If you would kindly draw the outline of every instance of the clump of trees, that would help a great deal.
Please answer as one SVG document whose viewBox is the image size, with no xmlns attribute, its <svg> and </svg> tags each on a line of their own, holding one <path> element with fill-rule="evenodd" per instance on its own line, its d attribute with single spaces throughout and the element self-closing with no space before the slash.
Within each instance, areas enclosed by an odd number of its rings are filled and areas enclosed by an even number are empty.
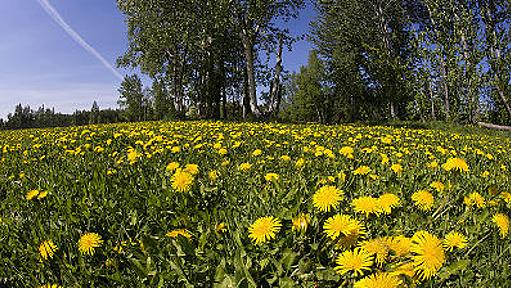
<svg viewBox="0 0 511 288">
<path fill-rule="evenodd" d="M 424 121 L 437 120 L 472 123 L 482 120 L 509 124 L 511 117 L 510 76 L 511 70 L 510 37 L 511 5 L 506 1 L 484 0 L 316 0 L 314 6 L 319 14 L 311 24 L 309 39 L 315 46 L 307 65 L 294 74 L 286 76 L 282 68 L 282 49 L 295 40 L 281 23 L 296 17 L 304 1 L 212 1 L 118 0 L 118 6 L 126 16 L 130 48 L 118 61 L 121 66 L 139 68 L 153 80 L 152 101 L 147 102 L 132 76 L 127 77 L 121 88 L 121 102 L 132 120 L 138 120 L 147 108 L 153 109 L 153 118 L 160 119 L 170 114 L 183 118 L 190 109 L 200 118 L 225 118 L 229 115 L 247 118 L 270 116 L 293 121 L 316 121 L 325 123 L 411 119 Z M 138 92 L 131 96 L 127 89 L 131 86 Z M 258 87 L 269 87 L 268 91 L 257 92 Z"/>
<path fill-rule="evenodd" d="M 21 104 L 16 105 L 14 112 L 8 114 L 6 120 L 0 118 L 0 130 L 11 130 L 15 129 L 36 128 L 55 127 L 78 126 L 91 124 L 112 123 L 123 121 L 121 110 L 107 109 L 101 110 L 96 101 L 94 101 L 90 110 L 76 110 L 73 114 L 56 113 L 54 108 L 47 108 L 43 105 L 36 110 L 34 110 L 28 105 L 24 106 Z"/>
<path fill-rule="evenodd" d="M 188 0 L 178 1 L 156 0 L 151 1 L 137 0 L 118 0 L 118 7 L 125 15 L 128 28 L 129 49 L 118 61 L 119 66 L 137 68 L 152 79 L 154 83 L 151 92 L 152 104 L 145 102 L 135 76 L 127 76 L 120 89 L 121 97 L 120 104 L 126 109 L 129 119 L 139 120 L 145 108 L 152 108 L 155 118 L 160 119 L 170 115 L 177 117 L 184 117 L 192 112 L 201 118 L 215 118 L 242 117 L 246 119 L 268 115 L 276 115 L 280 109 L 281 97 L 282 51 L 284 46 L 290 45 L 294 40 L 287 30 L 276 23 L 282 23 L 297 16 L 304 4 L 303 0 L 246 1 L 242 0 L 225 1 L 221 0 L 207 1 Z M 257 91 L 260 85 L 271 87 L 262 106 Z M 275 65 L 271 68 L 268 59 L 275 59 Z M 128 89 L 134 89 L 132 94 Z"/>
<path fill-rule="evenodd" d="M 119 111 L 111 121 L 135 121 L 190 118 L 213 119 L 279 119 L 284 121 L 334 123 L 360 121 L 416 120 L 423 121 L 439 120 L 463 123 L 492 122 L 498 124 L 511 124 L 511 5 L 509 1 L 482 0 L 313 0 L 318 15 L 311 23 L 311 31 L 308 40 L 314 44 L 308 63 L 295 73 L 290 74 L 283 70 L 283 50 L 290 47 L 301 35 L 291 35 L 285 27 L 287 22 L 296 17 L 305 4 L 303 0 L 278 0 L 258 1 L 236 0 L 185 0 L 179 1 L 157 0 L 117 0 L 118 7 L 125 16 L 128 29 L 129 48 L 118 60 L 118 66 L 138 69 L 153 82 L 146 88 L 137 74 L 126 76 L 120 87 Z M 53 120 L 49 122 L 83 124 L 89 120 L 75 120 L 44 110 L 36 113 L 20 105 L 3 126 L 16 127 L 42 125 L 33 123 L 36 114 L 49 118 L 64 118 L 69 120 Z M 105 113 L 95 109 L 90 115 Z M 97 119 L 110 119 L 105 115 Z"/>
<path fill-rule="evenodd" d="M 317 69 L 316 51 L 312 54 L 308 64 L 296 77 L 299 91 L 295 96 L 295 106 L 312 108 L 302 114 L 306 120 L 326 122 L 407 119 L 427 121 L 432 120 L 442 120 L 463 123 L 475 123 L 482 120 L 509 124 L 511 120 L 511 93 L 510 79 L 511 67 L 510 38 L 511 4 L 507 1 L 481 0 L 362 0 L 358 1 L 344 0 L 320 1 L 316 4 L 319 16 L 312 24 L 313 29 L 310 39 L 315 44 L 319 58 L 326 69 Z M 323 82 L 321 96 L 310 97 L 310 82 L 303 84 L 303 77 L 311 79 L 312 83 Z M 312 105 L 318 97 L 324 105 Z M 302 92 L 309 97 L 304 104 Z"/>
</svg>

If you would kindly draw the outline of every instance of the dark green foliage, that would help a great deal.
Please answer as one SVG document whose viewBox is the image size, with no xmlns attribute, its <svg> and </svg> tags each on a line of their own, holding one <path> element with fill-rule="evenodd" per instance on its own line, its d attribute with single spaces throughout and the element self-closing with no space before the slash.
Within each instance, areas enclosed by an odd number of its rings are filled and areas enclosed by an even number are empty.
<svg viewBox="0 0 511 288">
<path fill-rule="evenodd" d="M 299 73 L 295 75 L 293 80 L 295 81 L 297 90 L 289 101 L 288 111 L 290 120 L 297 122 L 320 122 L 325 123 L 330 122 L 331 116 L 331 102 L 333 102 L 329 94 L 323 84 L 325 80 L 325 69 L 322 62 L 318 57 L 317 52 L 313 51 L 309 57 L 308 65 L 301 68 Z"/>
<path fill-rule="evenodd" d="M 94 101 L 91 111 L 83 110 L 77 110 L 71 114 L 67 114 L 55 112 L 55 109 L 44 108 L 44 105 L 35 110 L 31 109 L 28 105 L 24 107 L 20 103 L 16 107 L 14 113 L 9 113 L 6 120 L 0 119 L 0 130 L 8 130 L 32 128 L 57 127 L 80 126 L 89 124 L 110 123 L 114 123 L 121 122 L 121 111 L 110 109 L 99 110 L 96 101 Z"/>
<path fill-rule="evenodd" d="M 511 18 L 511 5 L 507 2 L 487 0 L 427 0 L 413 1 L 401 0 L 393 1 L 371 0 L 356 1 L 342 0 L 325 1 L 319 0 L 316 4 L 319 16 L 312 24 L 313 31 L 311 39 L 324 62 L 327 78 L 326 87 L 331 88 L 340 107 L 335 109 L 340 121 L 377 121 L 393 119 L 410 119 L 423 121 L 442 120 L 464 123 L 474 123 L 482 120 L 508 124 L 511 118 L 510 77 L 511 72 L 509 27 L 508 23 Z"/>
<path fill-rule="evenodd" d="M 226 1 L 222 0 L 208 1 L 166 1 L 162 0 L 146 1 L 134 1 L 118 0 L 118 7 L 127 19 L 129 47 L 125 54 L 119 59 L 118 64 L 125 67 L 136 67 L 156 81 L 166 93 L 166 97 L 155 92 L 155 119 L 161 119 L 166 113 L 167 107 L 174 106 L 177 117 L 184 117 L 191 106 L 195 107 L 199 118 L 227 119 L 229 112 L 237 112 L 237 110 L 227 111 L 228 102 L 243 106 L 242 113 L 246 119 L 253 113 L 260 114 L 257 101 L 257 83 L 256 75 L 259 69 L 266 69 L 258 60 L 261 51 L 273 49 L 279 39 L 286 39 L 289 43 L 288 31 L 276 24 L 277 19 L 285 21 L 296 16 L 305 1 L 301 0 L 248 1 Z"/>
<path fill-rule="evenodd" d="M 139 121 L 148 120 L 146 112 L 146 104 L 144 100 L 144 95 L 143 86 L 140 78 L 136 75 L 126 76 L 119 89 L 120 97 L 118 103 L 125 112 L 125 117 L 130 121 Z"/>
</svg>

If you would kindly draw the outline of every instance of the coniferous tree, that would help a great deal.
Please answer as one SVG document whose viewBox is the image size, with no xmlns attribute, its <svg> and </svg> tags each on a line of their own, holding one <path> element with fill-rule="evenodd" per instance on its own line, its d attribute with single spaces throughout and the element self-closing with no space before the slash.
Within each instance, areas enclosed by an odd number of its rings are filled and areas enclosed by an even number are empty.
<svg viewBox="0 0 511 288">
<path fill-rule="evenodd" d="M 125 112 L 126 118 L 130 121 L 140 121 L 144 120 L 144 97 L 143 86 L 140 78 L 136 75 L 132 75 L 130 76 L 126 76 L 119 89 L 120 97 L 118 103 Z"/>
</svg>

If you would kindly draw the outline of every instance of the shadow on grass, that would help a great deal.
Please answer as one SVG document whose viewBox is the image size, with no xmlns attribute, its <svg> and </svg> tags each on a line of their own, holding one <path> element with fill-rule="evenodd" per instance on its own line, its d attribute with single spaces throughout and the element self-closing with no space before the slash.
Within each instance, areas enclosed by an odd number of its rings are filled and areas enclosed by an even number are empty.
<svg viewBox="0 0 511 288">
<path fill-rule="evenodd" d="M 413 121 L 388 121 L 386 122 L 380 122 L 356 123 L 353 125 L 360 126 L 382 126 L 396 128 L 418 129 L 435 130 L 440 130 L 452 133 L 467 134 L 481 134 L 490 136 L 511 137 L 511 132 L 507 131 L 493 130 L 494 129 L 485 128 L 475 125 L 464 125 L 440 121 L 423 122 Z"/>
</svg>

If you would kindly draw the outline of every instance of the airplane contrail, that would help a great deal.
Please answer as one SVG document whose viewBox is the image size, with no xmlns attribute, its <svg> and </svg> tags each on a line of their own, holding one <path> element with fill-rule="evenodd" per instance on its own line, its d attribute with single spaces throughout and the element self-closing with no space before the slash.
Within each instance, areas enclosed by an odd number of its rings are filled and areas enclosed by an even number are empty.
<svg viewBox="0 0 511 288">
<path fill-rule="evenodd" d="M 124 77 L 93 47 L 89 44 L 63 19 L 59 13 L 51 4 L 48 0 L 37 0 L 38 2 L 48 15 L 79 45 L 88 52 L 95 57 L 109 70 L 118 78 L 122 81 Z"/>
</svg>

